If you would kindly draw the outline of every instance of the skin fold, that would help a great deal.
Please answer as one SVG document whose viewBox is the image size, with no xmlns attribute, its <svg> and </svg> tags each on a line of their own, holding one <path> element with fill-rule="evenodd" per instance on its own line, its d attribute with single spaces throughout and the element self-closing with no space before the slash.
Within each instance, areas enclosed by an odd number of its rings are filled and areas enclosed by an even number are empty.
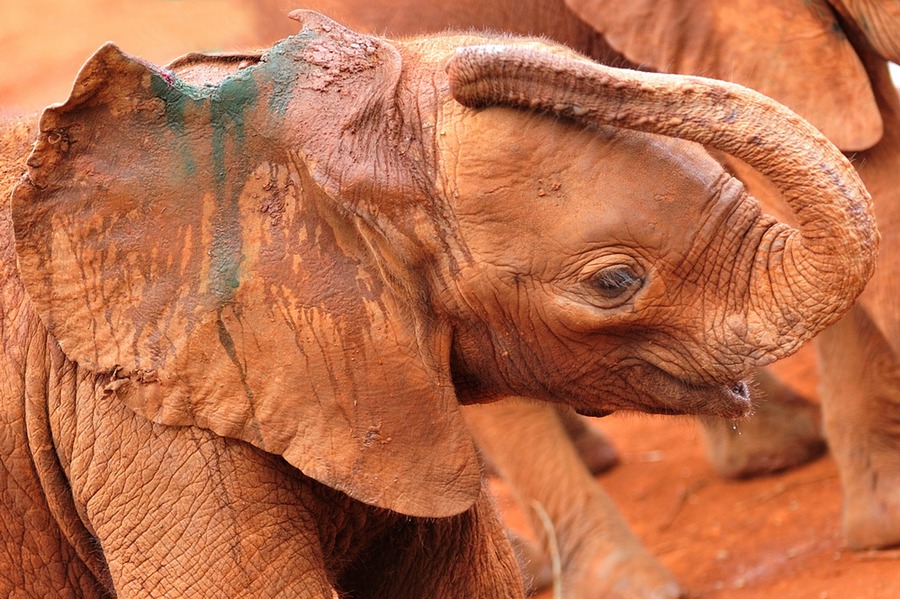
<svg viewBox="0 0 900 599">
<path fill-rule="evenodd" d="M 442 35 L 398 42 L 358 34 L 316 13 L 299 12 L 300 32 L 262 53 L 188 56 L 162 69 L 106 44 L 81 69 L 68 102 L 45 109 L 39 121 L 5 128 L 3 188 L 14 187 L 2 214 L 3 419 L 3 518 L 0 590 L 33 595 L 387 597 L 520 597 L 524 592 L 515 558 L 485 488 L 470 431 L 458 406 L 520 394 L 595 414 L 617 409 L 740 416 L 750 408 L 743 378 L 755 367 L 788 353 L 846 312 L 870 276 L 878 241 L 868 195 L 841 154 L 810 126 L 761 95 L 710 81 L 606 69 L 540 40 Z M 764 173 L 782 192 L 799 223 L 795 229 L 770 217 L 700 144 L 731 150 Z M 834 282 L 825 293 L 796 286 L 797 273 Z"/>
</svg>

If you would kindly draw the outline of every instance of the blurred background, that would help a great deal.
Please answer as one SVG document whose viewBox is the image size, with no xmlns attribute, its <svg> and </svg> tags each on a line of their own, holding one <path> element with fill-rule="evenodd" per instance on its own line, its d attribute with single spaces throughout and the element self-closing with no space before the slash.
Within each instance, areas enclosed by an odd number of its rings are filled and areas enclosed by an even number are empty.
<svg viewBox="0 0 900 599">
<path fill-rule="evenodd" d="M 0 5 L 0 114 L 18 114 L 34 112 L 53 102 L 63 101 L 67 96 L 78 69 L 93 52 L 106 41 L 114 41 L 126 52 L 140 56 L 156 64 L 164 64 L 186 52 L 202 50 L 214 51 L 255 45 L 251 3 L 234 0 L 143 0 L 139 2 L 124 2 L 113 0 L 1 0 Z"/>
<path fill-rule="evenodd" d="M 36 111 L 51 103 L 65 100 L 79 67 L 105 41 L 114 41 L 126 52 L 140 56 L 156 64 L 164 64 L 189 51 L 211 51 L 254 47 L 274 41 L 260 28 L 259 21 L 272 22 L 273 16 L 260 17 L 260 11 L 286 11 L 286 7 L 302 4 L 302 0 L 143 0 L 139 2 L 123 2 L 119 0 L 1 0 L 0 5 L 0 115 L 22 114 Z M 895 82 L 900 82 L 900 67 L 892 65 Z M 280 26 L 280 31 L 292 31 L 291 24 Z"/>
</svg>

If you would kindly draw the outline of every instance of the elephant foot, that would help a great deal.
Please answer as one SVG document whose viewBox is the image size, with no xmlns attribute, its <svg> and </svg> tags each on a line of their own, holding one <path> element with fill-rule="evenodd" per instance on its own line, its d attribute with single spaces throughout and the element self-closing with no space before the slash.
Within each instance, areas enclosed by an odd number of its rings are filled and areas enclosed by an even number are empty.
<svg viewBox="0 0 900 599">
<path fill-rule="evenodd" d="M 853 550 L 878 549 L 900 545 L 900 369 L 894 356 L 886 352 L 880 357 L 873 357 L 865 382 L 867 388 L 857 389 L 860 396 L 846 396 L 847 387 L 834 389 L 832 384 L 824 390 L 823 403 L 828 440 L 841 478 L 842 496 L 842 524 L 846 545 Z"/>
<path fill-rule="evenodd" d="M 535 525 L 542 529 L 544 541 L 540 545 L 528 542 L 511 534 L 519 555 L 525 557 L 523 571 L 531 582 L 530 592 L 553 588 L 553 597 L 569 597 L 583 599 L 678 599 L 685 596 L 675 578 L 662 563 L 658 561 L 631 531 L 604 492 L 597 487 L 593 500 L 579 508 L 577 521 L 568 523 L 570 528 L 556 529 L 554 523 L 540 505 L 535 502 L 532 506 L 536 518 Z"/>
<path fill-rule="evenodd" d="M 619 454 L 606 435 L 584 417 L 577 414 L 569 408 L 560 406 L 554 406 L 567 434 L 571 440 L 578 454 L 591 474 L 596 476 L 610 469 L 619 463 Z"/>
<path fill-rule="evenodd" d="M 900 545 L 900 460 L 895 449 L 892 456 L 893 466 L 890 470 L 869 468 L 861 472 L 850 473 L 844 477 L 844 498 L 842 522 L 846 544 L 851 549 L 857 550 L 886 548 Z"/>
<path fill-rule="evenodd" d="M 817 343 L 822 370 L 822 406 L 829 445 L 840 475 L 843 498 L 842 523 L 846 545 L 852 549 L 877 549 L 900 545 L 900 354 L 863 306 L 858 304 L 840 321 L 825 331 Z"/>
<path fill-rule="evenodd" d="M 677 599 L 685 595 L 671 573 L 641 545 L 618 541 L 614 547 L 593 547 L 589 544 L 578 549 L 577 554 L 566 556 L 561 579 L 562 597 L 575 597 L 589 599 Z"/>
<path fill-rule="evenodd" d="M 672 574 L 640 545 L 632 546 L 626 543 L 611 548 L 582 546 L 575 555 L 568 556 L 563 560 L 561 574 L 554 576 L 551 558 L 536 545 L 512 533 L 510 537 L 516 550 L 529 595 L 558 585 L 559 592 L 552 596 L 592 599 L 677 599 L 683 596 L 683 592 Z"/>
<path fill-rule="evenodd" d="M 786 387 L 766 371 L 759 371 L 757 379 L 758 394 L 755 412 L 750 418 L 737 422 L 710 417 L 701 418 L 702 428 L 708 459 L 720 475 L 729 478 L 746 478 L 764 475 L 799 466 L 823 455 L 827 447 L 821 429 L 821 412 L 818 405 L 807 400 Z"/>
<path fill-rule="evenodd" d="M 868 395 L 866 404 L 855 407 L 861 411 L 854 415 L 846 413 L 843 407 L 826 406 L 827 429 L 832 450 L 841 478 L 843 498 L 842 523 L 845 540 L 848 547 L 855 550 L 887 548 L 900 545 L 900 378 L 891 377 L 889 393 Z M 876 373 L 869 381 L 879 378 Z"/>
</svg>

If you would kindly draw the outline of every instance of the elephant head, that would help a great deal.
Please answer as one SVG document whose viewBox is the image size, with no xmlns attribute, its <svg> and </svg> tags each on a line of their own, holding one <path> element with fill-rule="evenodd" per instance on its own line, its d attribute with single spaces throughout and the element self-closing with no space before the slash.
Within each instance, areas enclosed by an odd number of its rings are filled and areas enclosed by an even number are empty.
<svg viewBox="0 0 900 599">
<path fill-rule="evenodd" d="M 851 154 L 854 163 L 876 203 L 883 229 L 893 231 L 897 165 L 900 154 L 897 93 L 888 70 L 888 61 L 900 62 L 900 4 L 883 0 L 820 0 L 810 1 L 740 0 L 736 2 L 649 0 L 622 2 L 618 0 L 564 0 L 568 8 L 602 35 L 630 61 L 662 72 L 701 75 L 733 81 L 757 90 L 790 107 L 820 129 L 838 147 Z M 891 261 L 882 261 L 885 276 L 874 277 L 860 301 L 895 350 L 900 329 L 900 309 L 893 277 L 888 275 Z M 748 185 L 768 210 L 781 210 L 780 194 L 744 164 L 723 155 L 719 158 Z"/>
<path fill-rule="evenodd" d="M 282 456 L 306 475 L 370 504 L 417 516 L 446 516 L 467 509 L 479 492 L 480 470 L 457 404 L 512 393 L 571 403 L 588 414 L 622 408 L 742 416 L 750 407 L 741 381 L 750 368 L 785 354 L 838 318 L 861 290 L 872 269 L 877 240 L 867 194 L 841 154 L 805 122 L 757 93 L 712 81 L 607 69 L 542 41 L 447 36 L 397 43 L 357 34 L 313 13 L 299 13 L 303 31 L 258 54 L 189 57 L 162 70 L 105 45 L 83 66 L 68 101 L 45 110 L 27 176 L 13 193 L 12 208 L 20 273 L 36 309 L 69 358 L 96 371 L 98 400 L 121 401 L 158 424 L 200 426 Z M 755 165 L 785 192 L 801 225 L 795 230 L 764 215 L 743 189 L 695 141 L 729 151 Z"/>
</svg>

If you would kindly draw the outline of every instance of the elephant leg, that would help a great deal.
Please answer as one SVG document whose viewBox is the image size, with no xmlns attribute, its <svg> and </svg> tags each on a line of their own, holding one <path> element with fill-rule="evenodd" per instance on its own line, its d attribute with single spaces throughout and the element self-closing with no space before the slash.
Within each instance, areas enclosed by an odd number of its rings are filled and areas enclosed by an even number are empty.
<svg viewBox="0 0 900 599">
<path fill-rule="evenodd" d="M 843 528 L 847 545 L 853 549 L 880 548 L 900 544 L 900 364 L 890 345 L 862 307 L 858 305 L 840 321 L 822 334 L 818 344 L 822 367 L 822 403 L 827 437 L 840 474 L 843 494 Z"/>
<path fill-rule="evenodd" d="M 519 562 L 525 583 L 530 591 L 549 588 L 554 580 L 553 565 L 547 551 L 532 540 L 511 529 L 506 530 Z"/>
<path fill-rule="evenodd" d="M 245 443 L 223 438 L 195 427 L 169 427 L 150 424 L 116 401 L 86 398 L 81 393 L 78 400 L 50 409 L 58 415 L 56 436 L 80 515 L 103 549 L 116 597 L 296 597 L 306 599 L 332 599 L 334 594 L 322 540 L 335 523 L 347 520 L 343 513 L 350 499 L 301 475 L 281 459 L 258 450 Z M 94 391 L 90 375 L 78 378 L 77 387 Z M 73 376 L 70 372 L 58 382 L 65 387 Z"/>
<path fill-rule="evenodd" d="M 580 416 L 572 409 L 566 406 L 559 405 L 554 407 L 560 420 L 580 457 L 591 474 L 596 475 L 603 473 L 619 463 L 619 457 L 617 451 L 608 438 L 595 426 L 590 425 L 584 417 Z"/>
<path fill-rule="evenodd" d="M 43 464 L 34 455 L 34 438 L 29 440 L 25 424 L 26 418 L 19 377 L 8 369 L 7 355 L 0 355 L 0 597 L 79 597 L 87 599 L 98 599 L 108 596 L 103 585 L 103 561 L 95 559 L 96 571 L 80 556 L 65 527 L 48 503 L 47 492 L 69 493 L 63 478 L 58 476 L 59 485 L 52 485 L 51 477 L 38 475 L 38 470 Z M 74 510 L 70 521 L 78 522 Z M 0 338 L 3 338 L 3 327 L 0 321 Z M 7 393 L 16 386 L 15 393 Z"/>
<path fill-rule="evenodd" d="M 816 459 L 826 452 L 826 444 L 822 434 L 821 415 L 819 406 L 796 393 L 767 369 L 759 369 L 756 378 L 755 408 L 752 417 L 738 422 L 734 422 L 714 417 L 701 417 L 703 435 L 708 459 L 720 475 L 731 478 L 743 478 L 764 475 L 795 467 Z"/>
<path fill-rule="evenodd" d="M 101 498 L 87 503 L 89 519 L 106 554 L 117 597 L 177 597 L 200 596 L 296 597 L 306 599 L 331 599 L 334 595 L 313 514 L 319 501 L 306 485 L 278 484 L 290 478 L 272 467 L 271 459 L 248 446 L 184 429 L 177 435 L 191 440 L 182 446 L 197 450 L 191 458 L 174 457 L 181 463 L 156 463 L 141 454 L 135 462 L 145 472 L 142 478 L 138 472 L 116 473 L 109 488 L 100 491 Z M 174 445 L 163 442 L 167 446 L 158 448 L 162 457 L 172 454 Z"/>
<path fill-rule="evenodd" d="M 584 464 L 592 475 L 598 475 L 610 469 L 619 463 L 619 457 L 615 448 L 607 436 L 596 427 L 589 424 L 587 418 L 579 415 L 571 407 L 560 405 L 553 406 L 568 436 Z M 487 474 L 497 475 L 498 473 L 494 465 L 487 456 L 483 456 Z M 523 546 L 522 551 L 530 551 Z M 513 539 L 514 545 L 518 542 Z"/>
<path fill-rule="evenodd" d="M 610 499 L 592 477 L 571 442 L 554 406 L 515 398 L 490 404 L 467 407 L 463 412 L 483 452 L 488 455 L 532 519 L 535 530 L 546 545 L 545 527 L 541 516 L 534 506 L 549 518 L 558 547 L 562 566 L 561 580 L 564 596 L 589 599 L 595 597 L 679 597 L 681 591 L 672 576 L 646 549 L 628 528 Z"/>
<path fill-rule="evenodd" d="M 352 599 L 419 599 L 425 597 L 432 599 L 480 598 L 503 599 L 525 598 L 525 591 L 516 558 L 497 513 L 485 481 L 479 498 L 471 509 L 457 516 L 431 519 L 405 517 L 372 542 L 370 547 L 341 577 L 340 586 Z"/>
</svg>

